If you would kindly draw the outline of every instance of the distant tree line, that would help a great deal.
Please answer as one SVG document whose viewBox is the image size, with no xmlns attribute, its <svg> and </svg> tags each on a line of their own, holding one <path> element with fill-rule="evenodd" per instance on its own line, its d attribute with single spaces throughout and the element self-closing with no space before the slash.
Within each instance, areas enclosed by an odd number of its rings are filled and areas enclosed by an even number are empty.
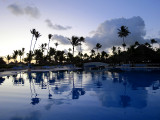
<svg viewBox="0 0 160 120">
<path fill-rule="evenodd" d="M 48 43 L 44 43 L 40 45 L 38 49 L 35 49 L 38 38 L 42 35 L 35 29 L 31 30 L 32 37 L 30 46 L 30 50 L 27 54 L 25 51 L 25 47 L 20 50 L 14 50 L 12 55 L 7 55 L 6 58 L 7 62 L 4 61 L 4 58 L 0 57 L 0 64 L 1 66 L 6 64 L 11 65 L 9 64 L 17 65 L 18 63 L 24 64 L 31 63 L 29 64 L 40 65 L 48 65 L 69 64 L 74 64 L 78 66 L 82 66 L 84 64 L 82 63 L 91 62 L 103 62 L 108 63 L 112 65 L 119 64 L 123 64 L 128 63 L 132 64 L 137 63 L 159 63 L 160 59 L 160 48 L 154 48 L 154 44 L 158 43 L 155 39 L 151 39 L 150 43 L 147 42 L 143 44 L 141 44 L 137 41 L 132 45 L 130 45 L 127 49 L 126 46 L 125 37 L 127 37 L 131 33 L 126 26 L 122 26 L 117 30 L 118 37 L 122 38 L 122 44 L 123 50 L 121 50 L 121 46 L 114 46 L 111 48 L 112 52 L 112 56 L 105 51 L 99 51 L 102 47 L 101 43 L 97 43 L 93 49 L 88 53 L 82 52 L 82 43 L 85 42 L 85 38 L 83 37 L 72 36 L 71 38 L 68 38 L 68 40 L 72 46 L 72 50 L 71 48 L 69 48 L 67 53 L 63 50 L 57 50 L 57 48 L 60 44 L 56 41 L 55 46 L 56 47 L 50 46 L 50 42 L 53 35 L 51 34 L 48 35 Z M 75 55 L 75 47 L 76 47 L 79 46 L 80 48 L 77 55 Z M 19 62 L 18 62 L 17 58 L 19 55 Z M 26 56 L 24 59 L 24 57 L 25 52 Z"/>
</svg>

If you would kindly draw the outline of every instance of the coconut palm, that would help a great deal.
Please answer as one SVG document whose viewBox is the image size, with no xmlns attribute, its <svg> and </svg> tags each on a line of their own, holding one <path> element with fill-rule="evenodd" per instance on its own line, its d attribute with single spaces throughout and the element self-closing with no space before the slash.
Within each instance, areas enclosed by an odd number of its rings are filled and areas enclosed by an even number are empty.
<svg viewBox="0 0 160 120">
<path fill-rule="evenodd" d="M 151 46 L 147 41 L 144 45 L 147 47 L 151 47 Z"/>
<path fill-rule="evenodd" d="M 130 34 L 130 33 L 128 29 L 129 28 L 125 26 L 121 26 L 119 30 L 118 28 L 118 37 L 123 38 L 123 44 L 122 44 L 124 48 L 124 51 L 126 46 L 124 39 L 126 37 Z"/>
<path fill-rule="evenodd" d="M 101 60 L 104 61 L 106 60 L 109 55 L 104 51 L 102 51 L 101 54 Z"/>
<path fill-rule="evenodd" d="M 118 47 L 118 54 L 122 53 L 121 52 L 121 47 Z"/>
<path fill-rule="evenodd" d="M 74 56 L 74 50 L 75 46 L 81 45 L 80 44 L 80 42 L 78 37 L 74 36 L 73 35 L 71 39 L 68 38 L 68 39 L 73 47 L 73 58 Z"/>
<path fill-rule="evenodd" d="M 14 60 L 15 63 L 18 55 L 18 51 L 16 50 L 15 49 L 12 57 Z"/>
<path fill-rule="evenodd" d="M 48 53 L 50 41 L 53 35 L 51 34 L 49 34 L 48 37 L 49 38 L 48 47 L 47 53 Z"/>
<path fill-rule="evenodd" d="M 85 38 L 84 37 L 80 37 L 79 39 L 80 45 L 80 51 L 82 54 L 82 51 L 81 44 L 82 46 L 81 42 L 85 42 Z"/>
<path fill-rule="evenodd" d="M 59 45 L 57 41 L 56 43 L 54 43 L 56 47 L 56 50 L 58 45 Z"/>
<path fill-rule="evenodd" d="M 10 55 L 7 55 L 6 59 L 7 59 L 9 65 L 9 59 L 10 61 L 11 57 Z"/>
<path fill-rule="evenodd" d="M 97 55 L 98 53 L 98 49 L 99 49 L 103 46 L 99 43 L 97 43 L 95 49 L 97 49 Z"/>
<path fill-rule="evenodd" d="M 140 45 L 138 41 L 136 41 L 134 45 L 135 47 Z"/>
<path fill-rule="evenodd" d="M 30 31 L 32 35 L 31 43 L 30 47 L 30 51 L 31 53 L 32 42 L 36 32 L 36 29 L 34 29 L 30 30 Z"/>
<path fill-rule="evenodd" d="M 36 39 L 35 42 L 33 49 L 33 53 L 34 51 L 37 40 L 41 35 L 38 31 L 36 31 L 35 36 Z"/>
<path fill-rule="evenodd" d="M 45 43 L 41 44 L 39 48 L 40 48 L 42 53 L 45 51 L 47 44 L 48 43 Z"/>
<path fill-rule="evenodd" d="M 34 54 L 36 62 L 36 64 L 40 63 L 39 64 L 43 62 L 43 54 L 41 50 L 40 49 L 36 49 Z"/>
<path fill-rule="evenodd" d="M 55 48 L 50 47 L 48 54 L 49 63 L 50 61 L 51 63 L 52 56 L 56 54 L 56 52 Z"/>
<path fill-rule="evenodd" d="M 23 61 L 24 59 L 25 48 L 22 48 L 23 57 Z"/>
<path fill-rule="evenodd" d="M 21 58 L 23 55 L 23 54 L 22 50 L 18 50 L 18 54 L 20 57 L 20 61 L 21 63 Z"/>
<path fill-rule="evenodd" d="M 95 50 L 93 49 L 92 48 L 90 57 L 92 60 L 95 55 Z"/>
<path fill-rule="evenodd" d="M 69 53 L 73 50 L 71 48 L 68 49 Z"/>
</svg>

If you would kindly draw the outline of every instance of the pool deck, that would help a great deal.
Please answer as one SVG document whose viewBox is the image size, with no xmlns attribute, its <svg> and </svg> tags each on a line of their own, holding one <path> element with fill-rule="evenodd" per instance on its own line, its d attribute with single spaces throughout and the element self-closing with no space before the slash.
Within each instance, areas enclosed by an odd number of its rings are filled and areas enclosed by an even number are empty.
<svg viewBox="0 0 160 120">
<path fill-rule="evenodd" d="M 74 67 L 76 68 L 71 68 L 63 67 L 65 68 L 60 68 L 46 69 L 31 69 L 30 73 L 31 72 L 45 72 L 54 71 L 52 72 L 59 71 L 73 71 L 80 70 L 83 68 Z M 20 72 L 28 72 L 28 69 L 24 69 L 22 70 L 11 70 L 0 72 L 0 77 L 5 76 L 15 75 Z"/>
<path fill-rule="evenodd" d="M 71 71 L 82 70 L 82 68 L 76 68 L 78 67 L 73 68 L 69 68 L 65 67 L 66 68 L 60 68 L 46 69 L 31 69 L 31 72 L 45 72 L 54 71 L 52 72 L 59 71 Z M 152 70 L 160 70 L 160 67 L 107 67 L 105 70 L 111 69 L 118 68 L 125 71 L 136 70 L 149 70 L 147 69 Z M 20 72 L 28 72 L 28 69 L 24 69 L 22 70 L 11 70 L 0 72 L 0 77 L 5 76 L 15 75 Z"/>
</svg>

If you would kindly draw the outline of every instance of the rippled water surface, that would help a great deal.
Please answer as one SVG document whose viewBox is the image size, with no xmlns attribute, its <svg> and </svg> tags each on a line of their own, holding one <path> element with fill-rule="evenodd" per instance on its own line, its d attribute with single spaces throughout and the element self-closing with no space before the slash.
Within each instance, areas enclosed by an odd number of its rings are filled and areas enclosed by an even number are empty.
<svg viewBox="0 0 160 120">
<path fill-rule="evenodd" d="M 19 73 L 16 75 L 8 76 L 4 76 L 0 78 L 0 120 L 160 120 L 160 72 L 145 72 L 141 71 L 127 72 L 122 72 L 118 73 L 105 71 L 106 72 L 100 72 L 49 72 Z"/>
</svg>

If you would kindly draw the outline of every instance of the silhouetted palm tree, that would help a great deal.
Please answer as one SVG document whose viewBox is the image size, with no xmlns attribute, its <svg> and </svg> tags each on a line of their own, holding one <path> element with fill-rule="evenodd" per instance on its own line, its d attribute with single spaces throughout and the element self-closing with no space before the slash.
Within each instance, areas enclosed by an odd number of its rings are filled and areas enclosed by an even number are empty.
<svg viewBox="0 0 160 120">
<path fill-rule="evenodd" d="M 81 47 L 82 43 L 80 42 L 85 42 L 85 38 L 84 37 L 80 37 L 79 39 L 80 45 L 79 43 L 80 47 L 80 51 L 82 54 L 82 48 Z"/>
<path fill-rule="evenodd" d="M 99 43 L 97 43 L 95 49 L 97 49 L 97 55 L 98 53 L 98 49 L 99 49 L 103 46 Z"/>
<path fill-rule="evenodd" d="M 73 50 L 71 48 L 68 49 L 69 53 Z"/>
<path fill-rule="evenodd" d="M 112 50 L 113 55 L 116 55 L 116 47 L 114 46 L 113 45 Z"/>
<path fill-rule="evenodd" d="M 136 47 L 140 45 L 138 41 L 136 41 L 134 45 Z"/>
<path fill-rule="evenodd" d="M 33 53 L 34 51 L 37 40 L 41 35 L 38 31 L 36 31 L 35 36 L 36 39 L 35 42 L 33 49 Z"/>
<path fill-rule="evenodd" d="M 119 30 L 118 28 L 118 37 L 124 38 L 123 39 L 123 43 L 122 45 L 124 48 L 125 51 L 125 47 L 126 45 L 124 40 L 125 36 L 126 38 L 130 33 L 128 29 L 129 28 L 125 26 L 121 26 Z"/>
<path fill-rule="evenodd" d="M 9 60 L 11 59 L 10 55 L 7 55 L 6 59 L 7 59 L 9 65 Z"/>
<path fill-rule="evenodd" d="M 16 50 L 15 49 L 12 57 L 14 60 L 15 63 L 18 55 L 18 51 Z"/>
<path fill-rule="evenodd" d="M 40 49 L 36 49 L 34 53 L 35 58 L 36 62 L 36 64 L 40 63 L 39 64 L 43 62 L 43 54 L 41 50 Z"/>
<path fill-rule="evenodd" d="M 102 51 L 101 54 L 101 60 L 104 61 L 106 60 L 109 55 L 104 51 Z"/>
<path fill-rule="evenodd" d="M 53 35 L 51 34 L 49 34 L 48 37 L 49 38 L 48 47 L 47 53 L 48 53 L 50 41 Z"/>
<path fill-rule="evenodd" d="M 30 30 L 30 31 L 32 35 L 32 38 L 30 46 L 30 50 L 31 52 L 32 42 L 36 32 L 36 29 L 34 29 Z"/>
<path fill-rule="evenodd" d="M 71 39 L 68 38 L 68 39 L 73 47 L 73 58 L 74 56 L 74 47 L 80 45 L 80 42 L 78 37 L 74 36 L 73 35 Z"/>
<path fill-rule="evenodd" d="M 151 46 L 147 41 L 144 45 L 147 47 L 151 47 Z"/>
<path fill-rule="evenodd" d="M 56 43 L 54 43 L 56 47 L 56 50 L 58 45 L 59 45 L 57 41 Z"/>
<path fill-rule="evenodd" d="M 24 61 L 24 58 L 25 48 L 22 48 L 23 59 Z"/>
<path fill-rule="evenodd" d="M 23 55 L 23 54 L 22 50 L 18 50 L 18 54 L 20 57 L 20 61 L 21 63 L 21 58 Z"/>
<path fill-rule="evenodd" d="M 55 48 L 50 47 L 48 54 L 49 60 L 51 63 L 52 56 L 56 54 L 56 52 Z"/>
</svg>

